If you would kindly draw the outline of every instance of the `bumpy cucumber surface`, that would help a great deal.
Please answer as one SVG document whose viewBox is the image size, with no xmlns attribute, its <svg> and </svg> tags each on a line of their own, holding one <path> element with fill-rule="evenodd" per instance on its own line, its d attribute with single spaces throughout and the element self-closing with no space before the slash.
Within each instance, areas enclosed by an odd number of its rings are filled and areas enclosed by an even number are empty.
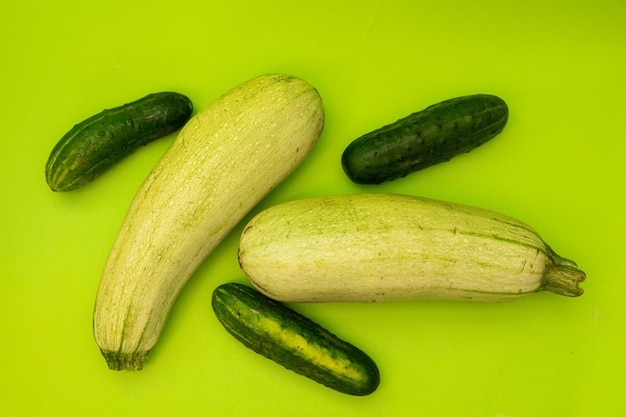
<svg viewBox="0 0 626 417">
<path fill-rule="evenodd" d="M 494 137 L 502 131 L 508 121 L 508 106 L 501 98 L 491 95 L 480 94 L 455 98 L 441 102 L 360 137 L 349 144 L 342 154 L 342 166 L 348 177 L 354 182 L 364 184 L 376 184 L 402 177 L 411 173 L 448 160 L 459 154 L 468 152 Z"/>
<path fill-rule="evenodd" d="M 580 296 L 583 292 L 579 285 L 586 277 L 573 261 L 560 257 L 527 225 L 515 219 L 489 210 L 419 197 L 399 194 L 374 193 L 320 197 L 285 202 L 266 209 L 254 217 L 245 227 L 240 239 L 239 262 L 250 282 L 264 294 L 283 302 L 294 302 L 436 300 L 499 301 L 513 300 L 543 290 L 566 296 Z"/>
<path fill-rule="evenodd" d="M 79 123 L 63 136 L 51 151 L 45 169 L 47 183 L 53 191 L 69 191 L 79 188 L 96 179 L 134 151 L 150 142 L 168 135 L 181 128 L 188 120 L 192 114 L 193 106 L 189 98 L 176 92 L 158 92 L 119 107 L 105 110 Z"/>
<path fill-rule="evenodd" d="M 228 332 L 247 347 L 289 369 L 337 391 L 348 394 L 360 396 L 372 394 L 379 387 L 380 377 L 378 368 L 374 361 L 360 349 L 344 341 L 316 323 L 282 304 L 263 295 L 251 287 L 236 283 L 227 283 L 216 288 L 213 293 L 212 306 L 217 318 Z"/>
</svg>

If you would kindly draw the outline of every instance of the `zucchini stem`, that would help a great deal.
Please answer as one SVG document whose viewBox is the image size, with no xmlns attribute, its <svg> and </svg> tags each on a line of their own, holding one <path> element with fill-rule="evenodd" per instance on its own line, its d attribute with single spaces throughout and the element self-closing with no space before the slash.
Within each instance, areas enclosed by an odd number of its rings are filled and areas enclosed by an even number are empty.
<svg viewBox="0 0 626 417">
<path fill-rule="evenodd" d="M 586 273 L 579 269 L 576 263 L 568 259 L 562 257 L 557 254 L 550 248 L 548 247 L 549 255 L 553 262 L 546 267 L 546 271 L 543 280 L 542 285 L 540 289 L 553 292 L 557 294 L 572 297 L 577 297 L 583 294 L 584 290 L 578 285 L 586 279 Z"/>
</svg>

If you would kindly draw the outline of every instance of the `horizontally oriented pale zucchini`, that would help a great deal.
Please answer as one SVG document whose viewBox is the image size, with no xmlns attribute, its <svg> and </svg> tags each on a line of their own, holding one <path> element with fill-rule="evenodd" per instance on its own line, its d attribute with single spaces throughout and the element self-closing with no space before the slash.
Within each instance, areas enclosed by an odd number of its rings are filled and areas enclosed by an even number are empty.
<svg viewBox="0 0 626 417">
<path fill-rule="evenodd" d="M 402 177 L 411 173 L 448 160 L 459 154 L 468 152 L 494 137 L 502 131 L 508 121 L 508 106 L 501 98 L 491 95 L 480 94 L 455 98 L 436 104 L 358 138 L 347 146 L 342 155 L 342 165 L 345 172 L 353 182 L 365 184 L 376 184 Z"/>
<path fill-rule="evenodd" d="M 176 297 L 195 270 L 241 219 L 300 164 L 313 148 L 323 130 L 324 114 L 321 98 L 313 86 L 298 78 L 283 73 L 258 77 L 231 90 L 201 111 L 188 122 L 146 179 L 134 198 L 106 263 L 97 294 L 93 320 L 95 338 L 111 369 L 141 370 L 149 351 L 156 342 Z"/>
<path fill-rule="evenodd" d="M 45 172 L 48 185 L 54 191 L 70 191 L 81 187 L 94 180 L 137 149 L 155 140 L 166 136 L 180 129 L 190 119 L 193 108 L 192 102 L 184 95 L 173 92 L 162 92 L 153 94 L 116 108 L 105 110 L 75 125 L 53 148 L 46 164 Z"/>
<path fill-rule="evenodd" d="M 236 283 L 228 283 L 215 288 L 212 298 L 212 306 L 217 318 L 227 331 L 247 347 L 289 369 L 333 389 L 346 394 L 362 396 L 372 394 L 377 388 L 380 381 L 379 371 L 374 361 L 361 350 L 339 338 L 318 324 L 282 304 L 263 295 L 251 287 Z"/>
<path fill-rule="evenodd" d="M 247 224 L 240 238 L 239 262 L 250 282 L 265 295 L 284 302 L 359 301 L 363 302 L 432 299 L 491 301 L 511 300 L 544 290 L 567 296 L 579 296 L 584 291 L 578 286 L 586 277 L 574 262 L 560 257 L 527 225 L 517 220 L 488 210 L 412 196 L 380 193 L 321 197 L 287 202 L 268 208 L 257 215 Z"/>
</svg>

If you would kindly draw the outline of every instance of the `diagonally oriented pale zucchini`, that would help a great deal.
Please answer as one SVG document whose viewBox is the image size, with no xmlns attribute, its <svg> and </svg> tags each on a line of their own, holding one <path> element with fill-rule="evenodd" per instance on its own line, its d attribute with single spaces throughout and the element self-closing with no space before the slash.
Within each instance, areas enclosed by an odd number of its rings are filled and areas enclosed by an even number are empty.
<svg viewBox="0 0 626 417">
<path fill-rule="evenodd" d="M 572 261 L 560 257 L 527 225 L 509 217 L 487 210 L 412 196 L 393 194 L 357 194 L 296 200 L 271 207 L 256 215 L 246 226 L 240 238 L 239 262 L 250 282 L 265 295 L 284 302 L 379 301 L 434 299 L 486 301 L 502 301 L 515 299 L 537 291 L 545 290 L 567 296 L 580 296 L 583 291 L 578 286 L 586 276 Z"/>
<path fill-rule="evenodd" d="M 322 101 L 316 90 L 303 80 L 284 74 L 260 76 L 233 89 L 201 111 L 185 125 L 171 146 L 156 165 L 134 198 L 106 263 L 97 295 L 94 313 L 94 337 L 111 369 L 137 370 L 142 368 L 148 353 L 157 340 L 173 302 L 184 285 L 200 264 L 238 222 L 266 195 L 304 160 L 320 136 L 324 122 Z"/>
</svg>

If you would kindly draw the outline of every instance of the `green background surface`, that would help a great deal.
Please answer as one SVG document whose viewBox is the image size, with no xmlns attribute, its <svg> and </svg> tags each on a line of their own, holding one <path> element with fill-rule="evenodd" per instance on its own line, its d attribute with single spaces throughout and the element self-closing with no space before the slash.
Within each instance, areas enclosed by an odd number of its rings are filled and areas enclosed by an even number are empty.
<svg viewBox="0 0 626 417">
<path fill-rule="evenodd" d="M 572 1 L 285 1 L 33 1 L 8 2 L 0 18 L 0 117 L 2 121 L 0 248 L 1 416 L 22 416 L 396 416 L 571 417 L 624 415 L 626 364 L 626 271 L 623 254 L 626 225 L 624 218 L 626 76 L 626 2 L 620 0 Z M 91 326 L 93 303 L 103 265 L 133 194 L 175 135 L 141 149 L 97 181 L 80 190 L 63 194 L 50 192 L 44 180 L 44 166 L 51 148 L 69 128 L 89 116 L 157 91 L 172 90 L 189 95 L 198 110 L 238 83 L 268 72 L 285 72 L 305 78 L 320 91 L 326 110 L 326 127 L 318 144 L 304 164 L 252 212 L 280 202 L 303 197 L 369 191 L 392 191 L 426 196 L 493 209 L 527 222 L 560 254 L 575 260 L 587 274 L 584 296 L 573 299 L 543 292 L 503 305 L 438 302 L 371 304 L 303 304 L 291 306 L 368 352 L 379 364 L 382 382 L 375 394 L 361 398 L 342 395 L 290 372 L 242 347 L 221 328 L 210 308 L 211 291 L 222 282 L 244 280 L 236 259 L 241 223 L 197 271 L 177 301 L 160 340 L 144 370 L 134 373 L 109 371 L 93 339 Z M 473 152 L 399 180 L 378 186 L 359 186 L 347 180 L 340 166 L 340 153 L 355 137 L 449 97 L 486 92 L 504 97 L 510 108 L 510 121 L 501 135 Z"/>
</svg>

